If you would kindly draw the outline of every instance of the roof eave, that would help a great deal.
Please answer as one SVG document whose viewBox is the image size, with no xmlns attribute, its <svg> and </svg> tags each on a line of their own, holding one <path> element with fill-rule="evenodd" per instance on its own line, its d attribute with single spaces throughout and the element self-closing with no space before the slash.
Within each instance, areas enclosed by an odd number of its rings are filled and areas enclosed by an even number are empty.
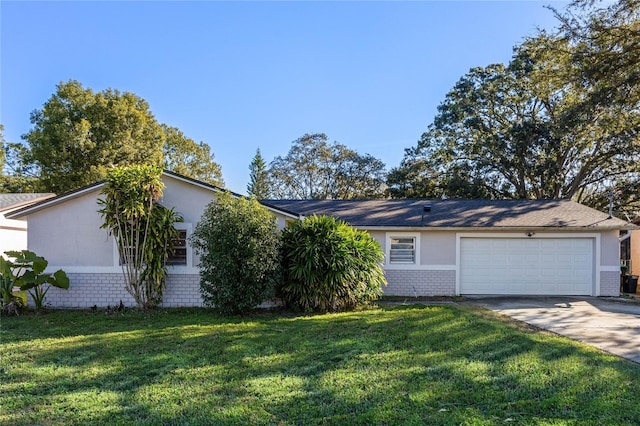
<svg viewBox="0 0 640 426">
<path fill-rule="evenodd" d="M 9 214 L 5 215 L 6 218 L 11 219 L 18 219 L 49 207 L 63 202 L 67 200 L 76 198 L 99 189 L 104 185 L 104 182 L 99 182 L 94 184 L 84 187 L 74 191 L 50 198 L 48 198 L 36 203 L 14 211 Z"/>
<path fill-rule="evenodd" d="M 2 208 L 0 208 L 0 212 L 6 212 L 10 213 L 28 206 L 30 206 L 45 200 L 55 197 L 55 194 L 51 193 L 51 194 L 44 195 L 40 197 L 29 200 L 22 201 Z"/>
</svg>

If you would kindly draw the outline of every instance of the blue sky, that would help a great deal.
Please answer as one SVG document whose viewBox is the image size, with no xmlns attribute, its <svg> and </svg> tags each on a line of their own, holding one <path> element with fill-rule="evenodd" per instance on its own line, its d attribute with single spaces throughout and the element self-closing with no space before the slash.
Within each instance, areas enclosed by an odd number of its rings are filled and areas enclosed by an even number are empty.
<svg viewBox="0 0 640 426">
<path fill-rule="evenodd" d="M 406 147 L 413 147 L 436 113 L 436 109 L 457 80 L 471 68 L 509 60 L 513 47 L 539 27 L 550 29 L 557 24 L 546 5 L 562 8 L 567 2 L 551 1 L 295 2 L 153 2 L 147 1 L 79 2 L 0 1 L 0 122 L 5 126 L 4 139 L 15 142 L 30 129 L 29 113 L 45 104 L 59 82 L 73 79 L 96 91 L 112 88 L 132 92 L 147 100 L 158 121 L 180 128 L 190 138 L 210 144 L 222 171 L 227 188 L 245 194 L 250 162 L 258 146 L 267 161 L 287 153 L 292 141 L 306 133 L 321 132 L 359 152 L 372 154 L 385 162 L 389 168 L 399 165 Z"/>
</svg>

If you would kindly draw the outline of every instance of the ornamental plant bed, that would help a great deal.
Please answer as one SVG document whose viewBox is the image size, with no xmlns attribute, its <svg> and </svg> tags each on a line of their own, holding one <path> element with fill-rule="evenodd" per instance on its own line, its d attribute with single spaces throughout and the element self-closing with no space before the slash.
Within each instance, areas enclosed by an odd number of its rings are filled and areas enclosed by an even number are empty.
<svg viewBox="0 0 640 426">
<path fill-rule="evenodd" d="M 338 314 L 299 316 L 278 312 L 258 312 L 244 317 L 224 317 L 203 309 L 140 311 L 59 311 L 0 319 L 0 425 L 48 424 L 241 424 L 501 424 L 505 422 L 517 424 L 633 424 L 640 416 L 637 391 L 640 387 L 640 366 L 573 341 L 510 322 L 484 309 L 466 306 L 421 306 L 413 305 Z"/>
</svg>

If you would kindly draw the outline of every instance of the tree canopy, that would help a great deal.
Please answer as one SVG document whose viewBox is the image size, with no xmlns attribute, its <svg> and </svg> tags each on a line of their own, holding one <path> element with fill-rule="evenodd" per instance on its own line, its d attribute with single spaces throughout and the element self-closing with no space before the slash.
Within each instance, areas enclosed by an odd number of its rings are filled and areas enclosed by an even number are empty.
<svg viewBox="0 0 640 426">
<path fill-rule="evenodd" d="M 3 133 L 4 126 L 0 124 L 0 193 L 12 193 L 35 192 L 39 187 L 38 180 L 34 177 L 26 175 L 20 172 L 20 164 L 22 160 L 20 155 L 24 150 L 22 145 L 5 141 Z"/>
<path fill-rule="evenodd" d="M 163 135 L 162 129 L 149 110 L 149 105 L 142 99 L 131 93 L 109 89 L 95 94 L 91 89 L 86 89 L 77 81 L 58 84 L 56 92 L 44 105 L 42 109 L 31 113 L 31 122 L 34 127 L 23 138 L 30 144 L 27 160 L 37 166 L 42 184 L 48 191 L 63 192 L 101 180 L 105 177 L 109 168 L 119 165 L 123 166 L 143 163 L 160 164 L 162 157 L 161 151 Z"/>
<path fill-rule="evenodd" d="M 270 195 L 269 179 L 268 177 L 267 166 L 262 156 L 259 147 L 249 166 L 250 174 L 250 180 L 247 189 L 249 195 L 253 196 L 257 199 L 267 199 Z"/>
<path fill-rule="evenodd" d="M 6 159 L 6 152 L 4 136 L 3 131 L 4 133 L 4 127 L 1 123 L 0 126 L 0 177 L 4 174 L 3 170 L 5 165 Z"/>
<path fill-rule="evenodd" d="M 620 0 L 614 3 L 590 0 L 574 0 L 563 13 L 553 10 L 560 23 L 557 36 L 569 44 L 571 59 L 576 68 L 575 78 L 587 90 L 580 102 L 576 103 L 572 113 L 576 122 L 595 123 L 599 128 L 608 130 L 617 137 L 625 139 L 634 148 L 624 147 L 624 159 L 625 163 L 637 163 L 640 159 L 635 148 L 640 142 L 640 123 L 637 118 L 640 107 L 640 0 Z M 618 209 L 630 211 L 640 208 L 638 170 L 627 170 L 623 167 L 616 177 L 605 182 L 606 186 L 616 191 Z M 597 207 L 602 207 L 608 202 L 605 190 L 592 190 L 584 202 Z"/>
<path fill-rule="evenodd" d="M 22 137 L 28 144 L 22 152 L 23 171 L 28 170 L 38 176 L 44 190 L 60 193 L 98 181 L 104 178 L 111 167 L 138 164 L 148 164 L 173 168 L 178 172 L 214 183 L 221 183 L 220 167 L 215 163 L 207 145 L 196 143 L 182 134 L 178 129 L 158 123 L 145 100 L 132 93 L 109 89 L 99 92 L 86 89 L 77 81 L 69 81 L 58 84 L 56 91 L 41 109 L 34 111 L 31 115 L 32 129 Z"/>
<path fill-rule="evenodd" d="M 218 186 L 223 186 L 224 184 L 220 165 L 215 162 L 209 146 L 203 142 L 197 143 L 194 140 L 187 137 L 177 128 L 162 124 L 161 126 L 164 132 L 163 155 L 163 166 L 168 170 L 206 182 Z"/>
<path fill-rule="evenodd" d="M 274 198 L 285 199 L 337 199 L 374 198 L 384 196 L 386 186 L 385 182 L 386 178 L 385 163 L 368 154 L 362 155 L 337 142 L 329 143 L 326 135 L 322 133 L 306 134 L 294 141 L 287 155 L 283 157 L 278 156 L 270 163 L 269 172 L 271 194 Z"/>
<path fill-rule="evenodd" d="M 618 46 L 610 39 L 607 55 L 604 47 L 585 48 L 585 36 L 601 40 L 600 33 L 613 26 L 615 12 L 607 11 L 574 20 L 565 17 L 565 26 L 556 34 L 541 32 L 515 48 L 513 58 L 507 65 L 497 64 L 472 69 L 460 79 L 439 107 L 436 117 L 415 147 L 406 150 L 402 164 L 389 174 L 390 193 L 397 197 L 569 198 L 598 207 L 612 188 L 638 188 L 640 149 L 640 110 L 638 103 L 631 94 L 635 88 L 624 89 L 626 82 L 637 78 L 638 60 L 633 58 L 640 41 L 634 46 Z M 616 61 L 625 64 L 636 63 L 635 71 L 623 77 L 613 71 Z M 628 7 L 635 7 L 634 29 L 638 26 L 637 1 L 622 1 Z M 570 12 L 587 7 L 583 2 L 576 2 Z M 587 60 L 586 52 L 598 59 Z"/>
<path fill-rule="evenodd" d="M 640 72 L 638 71 L 640 62 L 640 0 L 618 0 L 616 3 L 590 0 L 574 0 L 564 12 L 552 9 L 560 23 L 558 36 L 569 43 L 572 48 L 570 52 L 572 61 L 578 65 L 580 78 L 590 85 L 590 95 L 584 99 L 585 104 L 597 104 L 608 105 L 611 101 L 629 105 L 637 105 L 640 100 Z"/>
</svg>

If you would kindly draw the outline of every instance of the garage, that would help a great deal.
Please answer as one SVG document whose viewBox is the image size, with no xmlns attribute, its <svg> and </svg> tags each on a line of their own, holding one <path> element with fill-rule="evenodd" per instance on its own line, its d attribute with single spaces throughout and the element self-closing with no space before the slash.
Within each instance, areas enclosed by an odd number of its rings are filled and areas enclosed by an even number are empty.
<svg viewBox="0 0 640 426">
<path fill-rule="evenodd" d="M 465 237 L 460 239 L 460 294 L 474 295 L 483 294 L 538 295 L 592 295 L 594 286 L 594 238 L 542 238 L 538 237 L 518 238 L 487 238 Z"/>
</svg>

